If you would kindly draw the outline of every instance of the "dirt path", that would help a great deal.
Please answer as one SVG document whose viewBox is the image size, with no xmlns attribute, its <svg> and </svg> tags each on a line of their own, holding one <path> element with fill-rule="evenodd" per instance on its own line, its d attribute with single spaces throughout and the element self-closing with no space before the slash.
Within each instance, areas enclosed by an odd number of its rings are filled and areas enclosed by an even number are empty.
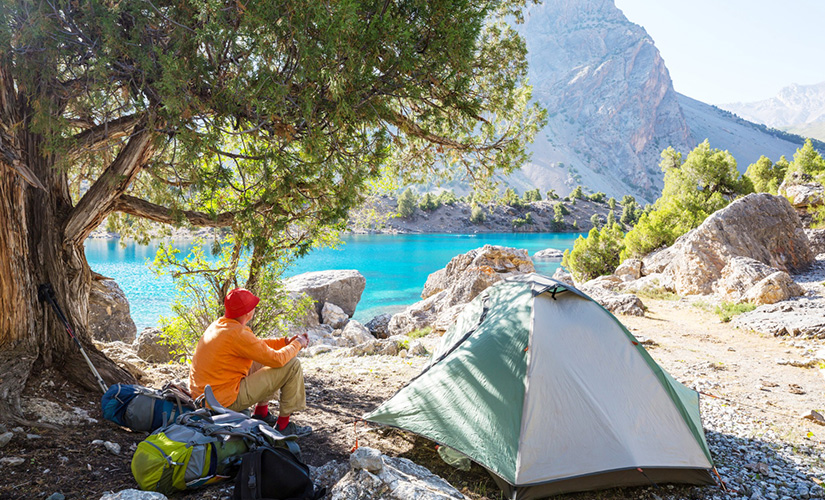
<svg viewBox="0 0 825 500">
<path fill-rule="evenodd" d="M 781 360 L 797 361 L 800 365 L 809 360 L 812 351 L 824 348 L 824 342 L 774 337 L 734 328 L 728 323 L 722 323 L 717 315 L 705 311 L 685 300 L 673 301 L 643 299 L 648 308 L 647 316 L 642 318 L 624 316 L 619 318 L 635 336 L 654 342 L 646 346 L 652 357 L 678 380 L 703 392 L 733 401 L 755 418 L 773 421 L 790 433 L 789 438 L 798 439 L 805 437 L 825 443 L 825 427 L 799 417 L 813 410 L 822 411 L 825 406 L 825 372 L 817 366 L 806 368 L 777 362 Z"/>
</svg>

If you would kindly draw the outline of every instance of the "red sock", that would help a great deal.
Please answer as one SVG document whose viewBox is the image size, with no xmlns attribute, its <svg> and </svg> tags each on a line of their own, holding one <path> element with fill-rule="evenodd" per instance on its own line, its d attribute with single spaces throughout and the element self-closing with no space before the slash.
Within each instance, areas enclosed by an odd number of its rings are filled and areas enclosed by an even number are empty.
<svg viewBox="0 0 825 500">
<path fill-rule="evenodd" d="M 290 416 L 291 415 L 287 415 L 285 416 L 279 416 L 276 423 L 276 429 L 278 430 L 282 430 L 289 424 Z"/>
<path fill-rule="evenodd" d="M 267 417 L 269 413 L 268 408 L 268 404 L 264 405 L 256 405 L 253 415 L 259 416 L 263 418 Z"/>
</svg>

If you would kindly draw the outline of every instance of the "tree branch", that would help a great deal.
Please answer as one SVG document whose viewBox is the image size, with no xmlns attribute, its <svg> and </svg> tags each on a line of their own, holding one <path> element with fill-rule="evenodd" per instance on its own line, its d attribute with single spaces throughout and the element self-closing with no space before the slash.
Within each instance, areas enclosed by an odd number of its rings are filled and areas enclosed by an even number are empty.
<svg viewBox="0 0 825 500">
<path fill-rule="evenodd" d="M 213 227 L 218 228 L 231 226 L 235 219 L 235 213 L 227 212 L 215 215 L 202 212 L 188 211 L 176 212 L 166 207 L 127 195 L 123 195 L 114 202 L 113 210 L 167 224 L 175 224 L 179 222 L 181 216 L 194 226 L 201 227 Z"/>
<path fill-rule="evenodd" d="M 70 213 L 64 231 L 64 242 L 73 245 L 80 245 L 89 233 L 102 222 L 106 215 L 111 212 L 114 201 L 123 194 L 151 156 L 153 150 L 152 133 L 147 129 L 145 119 L 136 128 L 137 130 L 121 150 L 116 158 L 86 193 Z"/>
<path fill-rule="evenodd" d="M 84 151 L 92 150 L 115 139 L 127 136 L 142 118 L 142 114 L 125 116 L 111 121 L 104 122 L 94 127 L 79 133 L 72 138 L 73 147 L 67 152 L 67 159 L 71 162 L 75 162 Z"/>
</svg>

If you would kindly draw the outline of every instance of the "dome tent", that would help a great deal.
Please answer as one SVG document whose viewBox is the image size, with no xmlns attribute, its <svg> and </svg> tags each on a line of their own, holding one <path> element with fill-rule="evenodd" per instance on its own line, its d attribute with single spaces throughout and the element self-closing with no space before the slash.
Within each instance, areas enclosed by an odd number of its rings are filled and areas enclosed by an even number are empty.
<svg viewBox="0 0 825 500">
<path fill-rule="evenodd" d="M 668 375 L 613 315 L 577 289 L 534 273 L 513 278 L 492 286 L 469 303 L 442 338 L 427 367 L 389 400 L 364 417 L 368 421 L 405 429 L 460 451 L 488 470 L 509 498 L 527 500 L 565 492 L 657 483 L 713 484 L 712 461 L 701 425 L 698 395 Z"/>
</svg>

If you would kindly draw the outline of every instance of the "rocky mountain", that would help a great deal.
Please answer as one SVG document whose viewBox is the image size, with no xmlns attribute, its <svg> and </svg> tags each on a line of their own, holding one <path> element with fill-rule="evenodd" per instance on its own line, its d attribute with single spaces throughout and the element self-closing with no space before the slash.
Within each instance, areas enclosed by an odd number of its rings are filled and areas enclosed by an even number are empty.
<svg viewBox="0 0 825 500">
<path fill-rule="evenodd" d="M 802 85 L 794 84 L 784 88 L 774 97 L 760 101 L 747 103 L 738 102 L 720 105 L 722 108 L 730 111 L 745 119 L 796 133 L 805 136 L 809 136 L 825 141 L 825 82 L 813 85 Z"/>
<path fill-rule="evenodd" d="M 629 21 L 611 0 L 547 0 L 541 4 L 529 7 L 525 15 L 525 23 L 516 27 L 526 40 L 534 95 L 548 110 L 548 124 L 537 136 L 532 148 L 533 160 L 506 181 L 522 191 L 538 187 L 543 191 L 553 189 L 565 196 L 579 183 L 592 191 L 602 191 L 617 198 L 629 193 L 642 200 L 653 201 L 659 196 L 663 175 L 658 166 L 661 151 L 669 146 L 686 153 L 707 137 L 712 147 L 729 150 L 738 161 L 742 172 L 763 153 L 774 160 L 783 155 L 790 157 L 801 144 L 765 132 L 765 127 L 749 126 L 734 116 L 675 93 L 666 64 L 651 38 L 643 28 Z"/>
</svg>

